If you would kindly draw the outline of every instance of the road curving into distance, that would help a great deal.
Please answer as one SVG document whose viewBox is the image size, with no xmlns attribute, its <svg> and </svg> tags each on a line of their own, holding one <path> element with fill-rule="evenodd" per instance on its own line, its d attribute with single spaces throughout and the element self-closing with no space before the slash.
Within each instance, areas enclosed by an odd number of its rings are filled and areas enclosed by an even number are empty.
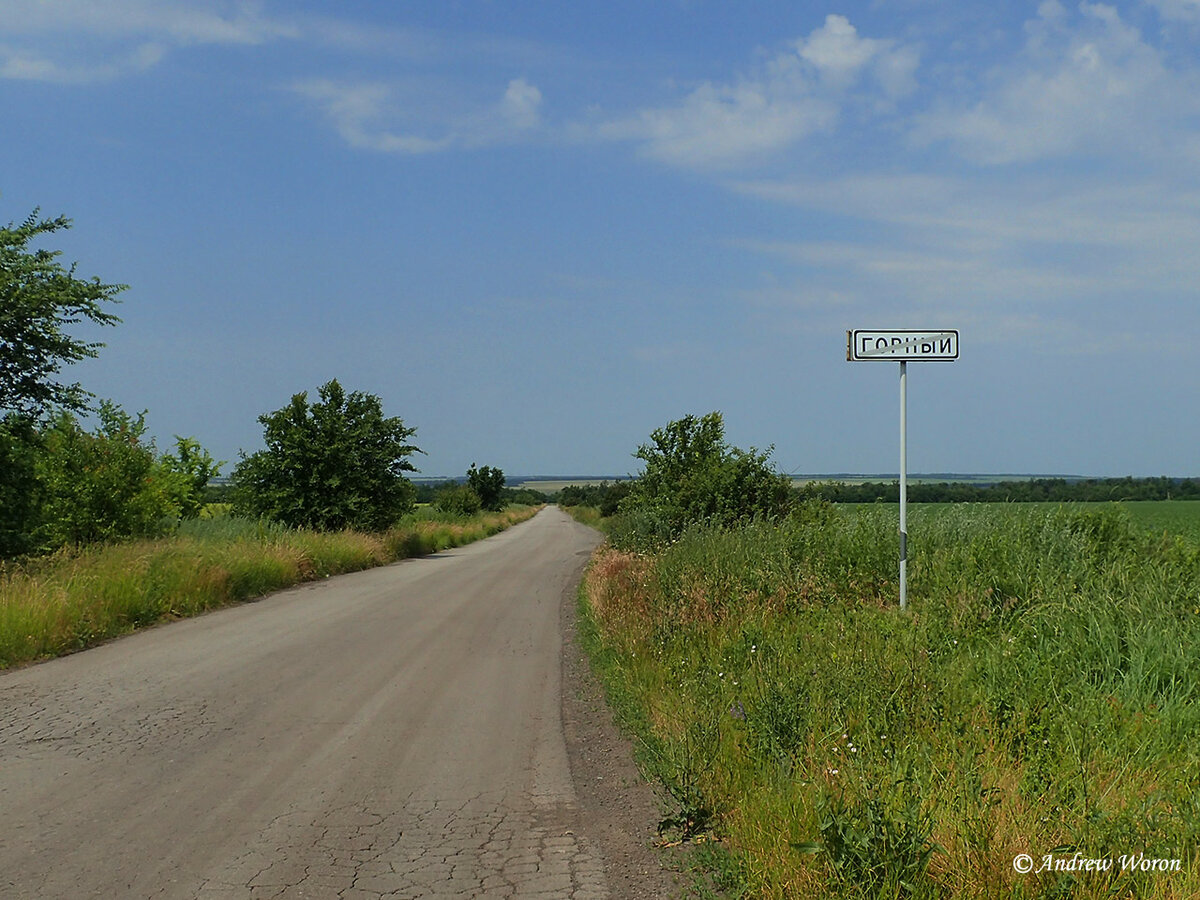
<svg viewBox="0 0 1200 900">
<path fill-rule="evenodd" d="M 598 535 L 551 507 L 527 522 L 472 546 L 287 590 L 256 602 L 141 633 L 83 653 L 0 675 L 0 898 L 537 897 L 585 900 L 609 897 L 603 860 L 579 812 L 564 740 L 560 701 L 560 601 L 574 587 Z"/>
</svg>

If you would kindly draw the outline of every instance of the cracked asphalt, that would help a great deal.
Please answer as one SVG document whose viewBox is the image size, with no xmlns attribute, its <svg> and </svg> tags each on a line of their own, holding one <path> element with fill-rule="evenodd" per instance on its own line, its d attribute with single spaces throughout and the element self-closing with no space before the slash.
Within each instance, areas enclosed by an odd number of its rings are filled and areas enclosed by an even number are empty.
<svg viewBox="0 0 1200 900">
<path fill-rule="evenodd" d="M 565 898 L 596 900 L 613 896 L 608 875 L 615 871 L 577 799 L 563 731 L 560 606 L 573 589 L 598 535 L 551 507 L 528 522 L 469 547 L 292 589 L 249 604 L 143 632 L 83 653 L 0 675 L 0 896 L 40 898 Z"/>
</svg>

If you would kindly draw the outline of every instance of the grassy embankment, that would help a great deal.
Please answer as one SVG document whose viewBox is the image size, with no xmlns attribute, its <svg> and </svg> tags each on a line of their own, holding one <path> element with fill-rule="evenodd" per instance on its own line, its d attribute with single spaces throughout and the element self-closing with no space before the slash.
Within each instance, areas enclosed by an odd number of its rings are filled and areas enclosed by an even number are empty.
<svg viewBox="0 0 1200 900">
<path fill-rule="evenodd" d="M 540 507 L 514 507 L 500 513 L 487 513 L 464 519 L 441 518 L 430 511 L 418 511 L 384 534 L 312 532 L 232 517 L 186 521 L 173 537 L 64 551 L 0 573 L 0 668 L 79 650 L 143 626 L 250 599 L 301 582 L 362 569 L 466 544 L 489 536 L 532 516 Z"/>
<path fill-rule="evenodd" d="M 813 504 L 783 525 L 754 524 L 728 534 L 697 527 L 658 554 L 642 555 L 606 547 L 595 558 L 581 595 L 585 637 L 611 698 L 639 742 L 645 763 L 666 785 L 679 809 L 673 825 L 686 834 L 710 830 L 722 839 L 712 859 L 731 894 L 759 897 L 1180 898 L 1200 896 L 1200 541 L 1149 532 L 1120 511 L 977 506 L 915 511 L 908 614 L 896 610 L 895 509 L 872 507 L 843 510 Z M 1085 859 L 1111 860 L 1109 871 L 1016 872 L 1013 859 L 1028 853 L 1036 871 L 1049 855 L 1067 865 L 1077 851 Z M 1121 871 L 1123 856 L 1179 861 L 1179 872 Z"/>
</svg>

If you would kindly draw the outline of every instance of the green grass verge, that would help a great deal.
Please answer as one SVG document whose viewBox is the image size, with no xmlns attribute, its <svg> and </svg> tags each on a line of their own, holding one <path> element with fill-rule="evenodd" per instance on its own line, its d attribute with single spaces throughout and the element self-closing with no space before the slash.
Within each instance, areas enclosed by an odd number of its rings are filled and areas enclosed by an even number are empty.
<svg viewBox="0 0 1200 900">
<path fill-rule="evenodd" d="M 581 598 L 582 636 L 622 721 L 635 735 L 643 765 L 663 782 L 677 807 L 666 823 L 680 835 L 714 834 L 720 838 L 719 871 L 731 895 L 781 898 L 1200 897 L 1200 542 L 1147 529 L 1118 507 L 1097 510 L 980 505 L 926 511 L 910 566 L 910 611 L 896 610 L 894 509 L 844 511 L 813 503 L 782 524 L 755 523 L 729 533 L 697 527 L 654 556 L 601 548 L 589 570 Z M 1075 854 L 1112 863 L 1108 871 L 1016 871 L 1018 854 L 1069 862 Z M 1174 873 L 1121 869 L 1122 855 L 1180 861 Z"/>
<path fill-rule="evenodd" d="M 500 513 L 486 513 L 464 519 L 449 519 L 420 510 L 383 534 L 311 532 L 252 520 L 224 517 L 184 522 L 177 534 L 169 538 L 84 548 L 12 566 L 0 575 L 0 669 L 79 650 L 143 626 L 254 598 L 301 582 L 384 564 L 403 558 L 427 554 L 479 540 L 532 516 L 539 507 L 514 507 Z"/>
</svg>

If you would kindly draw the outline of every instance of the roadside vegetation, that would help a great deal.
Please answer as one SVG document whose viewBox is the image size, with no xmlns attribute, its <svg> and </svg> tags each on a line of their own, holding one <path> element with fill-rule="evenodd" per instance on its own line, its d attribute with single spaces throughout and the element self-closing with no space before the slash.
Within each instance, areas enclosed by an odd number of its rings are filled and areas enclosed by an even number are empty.
<svg viewBox="0 0 1200 900">
<path fill-rule="evenodd" d="M 63 366 L 96 355 L 101 345 L 72 338 L 69 327 L 87 319 L 95 325 L 115 325 L 119 320 L 105 308 L 125 287 L 82 278 L 58 262 L 59 253 L 36 246 L 39 240 L 71 225 L 67 218 L 41 219 L 36 211 L 21 223 L 0 228 L 0 668 L 74 651 L 137 628 L 254 597 L 301 582 L 446 549 L 486 537 L 535 514 L 538 505 L 513 505 L 500 468 L 471 466 L 458 503 L 416 509 L 417 490 L 404 473 L 417 471 L 409 457 L 422 452 L 410 440 L 417 430 L 384 413 L 379 396 L 344 389 L 335 378 L 319 388 L 315 402 L 301 391 L 283 408 L 260 416 L 266 448 L 239 460 L 228 488 L 216 490 L 209 484 L 222 467 L 195 438 L 176 436 L 173 449 L 162 454 L 148 433 L 145 410 L 136 416 L 59 378 Z"/>
<path fill-rule="evenodd" d="M 292 528 L 268 521 L 230 517 L 191 520 L 167 538 L 94 545 L 9 565 L 0 577 L 0 668 L 76 651 L 142 627 L 254 598 L 296 584 L 452 548 L 490 536 L 537 513 L 538 507 L 520 506 L 501 512 L 449 518 L 418 510 L 381 533 L 315 531 Z"/>
<path fill-rule="evenodd" d="M 597 552 L 581 592 L 582 634 L 617 712 L 635 738 L 643 764 L 665 787 L 673 803 L 662 823 L 664 840 L 701 840 L 712 883 L 726 896 L 858 898 L 1200 897 L 1200 540 L 1137 523 L 1120 507 L 973 504 L 921 507 L 910 523 L 910 610 L 897 610 L 895 509 L 794 499 L 789 508 L 749 508 L 730 518 L 698 517 L 677 529 L 645 527 L 658 510 L 628 498 L 648 496 L 634 488 L 602 524 L 611 540 Z M 1110 860 L 1106 870 L 1085 871 L 1071 860 Z M 1018 872 L 1014 862 L 1028 853 L 1033 872 Z"/>
</svg>

